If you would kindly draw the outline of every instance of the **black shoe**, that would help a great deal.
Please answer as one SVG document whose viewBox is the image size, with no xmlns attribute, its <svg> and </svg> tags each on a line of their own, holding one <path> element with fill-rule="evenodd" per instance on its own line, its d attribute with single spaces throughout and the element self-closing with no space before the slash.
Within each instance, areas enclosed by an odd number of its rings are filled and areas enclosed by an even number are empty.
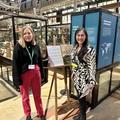
<svg viewBox="0 0 120 120">
<path fill-rule="evenodd" d="M 45 116 L 44 115 L 40 116 L 38 114 L 36 117 L 41 119 L 39 120 L 46 120 Z"/>
<path fill-rule="evenodd" d="M 80 116 L 81 115 L 77 115 L 73 117 L 73 120 L 79 120 Z"/>
<path fill-rule="evenodd" d="M 73 120 L 86 120 L 86 116 L 80 115 L 80 114 L 74 117 L 73 116 Z"/>
<path fill-rule="evenodd" d="M 27 116 L 26 119 L 27 120 L 32 120 L 31 116 Z"/>
<path fill-rule="evenodd" d="M 46 120 L 45 116 L 43 115 L 39 118 L 41 118 L 41 120 Z"/>
<path fill-rule="evenodd" d="M 80 116 L 80 119 L 78 120 L 86 120 L 86 116 Z"/>
</svg>

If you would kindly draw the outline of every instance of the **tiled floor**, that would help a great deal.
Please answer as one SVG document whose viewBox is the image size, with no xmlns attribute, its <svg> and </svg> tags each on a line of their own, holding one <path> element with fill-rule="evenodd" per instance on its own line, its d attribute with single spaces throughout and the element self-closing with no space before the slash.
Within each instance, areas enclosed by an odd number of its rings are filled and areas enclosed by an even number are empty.
<svg viewBox="0 0 120 120">
<path fill-rule="evenodd" d="M 78 112 L 79 111 L 78 108 L 78 102 L 76 100 L 70 99 L 69 103 L 68 101 L 67 101 L 58 106 L 57 112 L 58 116 L 58 119 L 61 120 L 72 120 L 73 116 L 75 116 Z M 48 120 L 50 120 L 48 119 L 52 120 L 52 117 L 54 120 L 55 115 L 55 111 L 54 113 L 55 109 L 56 108 L 52 107 L 50 108 L 49 109 L 47 115 Z"/>
<path fill-rule="evenodd" d="M 6 85 L 6 84 L 1 78 L 0 80 L 0 102 L 1 102 L 8 99 L 16 96 L 16 94 L 15 94 L 11 91 L 10 90 Z"/>
<path fill-rule="evenodd" d="M 120 120 L 120 92 L 119 92 L 120 90 L 119 90 L 113 94 L 105 100 L 99 105 L 94 109 L 87 113 L 87 120 Z M 68 102 L 67 97 L 66 95 L 61 95 L 61 89 L 62 91 L 65 87 L 63 79 L 63 76 L 59 75 L 59 79 L 57 81 L 57 94 L 58 106 L 57 110 L 58 116 L 58 120 L 74 120 L 72 119 L 79 111 L 78 107 L 78 103 L 76 100 L 72 99 Z M 23 112 L 21 101 L 21 97 L 19 94 L 18 96 L 9 100 L 0 103 L 0 120 L 25 120 L 25 118 Z M 54 86 L 53 86 L 49 103 L 48 108 L 47 116 L 47 120 L 55 120 L 55 101 Z M 49 73 L 49 78 L 48 83 L 42 86 L 42 96 L 43 106 L 45 110 L 46 108 L 47 102 L 50 86 L 52 78 L 52 72 Z M 36 114 L 36 110 L 34 104 L 33 97 L 31 94 L 30 96 L 32 112 L 32 118 L 33 116 L 34 120 L 37 120 L 37 118 L 35 118 Z"/>
<path fill-rule="evenodd" d="M 57 93 L 58 107 L 57 111 L 58 117 L 59 120 L 72 120 L 72 113 L 73 115 L 77 113 L 76 109 L 78 105 L 77 106 L 77 101 L 73 99 L 69 99 L 69 100 L 68 102 L 67 95 L 61 95 L 61 91 L 65 88 L 63 77 L 62 75 L 58 74 L 57 85 Z M 55 120 L 55 97 L 54 90 L 54 86 L 53 86 L 51 94 L 49 103 L 48 107 L 49 109 L 47 113 L 47 119 L 50 120 Z M 45 105 L 47 102 L 50 86 L 52 79 L 52 77 L 53 73 L 51 72 L 49 72 L 49 82 L 45 85 L 42 87 L 42 97 L 45 104 L 44 103 L 44 108 L 46 108 L 46 105 Z M 46 92 L 46 88 L 48 89 Z"/>
</svg>

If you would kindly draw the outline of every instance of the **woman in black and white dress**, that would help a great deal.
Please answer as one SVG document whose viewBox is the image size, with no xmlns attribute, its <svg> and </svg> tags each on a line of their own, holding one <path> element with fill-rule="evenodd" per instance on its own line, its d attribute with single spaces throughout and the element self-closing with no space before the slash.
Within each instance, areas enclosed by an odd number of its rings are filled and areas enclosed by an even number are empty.
<svg viewBox="0 0 120 120">
<path fill-rule="evenodd" d="M 95 50 L 92 46 L 88 45 L 88 36 L 87 31 L 83 28 L 78 28 L 75 33 L 75 45 L 71 53 L 72 69 L 72 78 L 74 82 L 74 86 L 78 94 L 78 97 L 80 105 L 80 114 L 73 119 L 76 120 L 86 120 L 86 103 L 85 98 L 86 100 L 86 95 L 90 93 L 95 85 L 96 83 L 95 79 L 96 67 L 96 55 Z"/>
</svg>

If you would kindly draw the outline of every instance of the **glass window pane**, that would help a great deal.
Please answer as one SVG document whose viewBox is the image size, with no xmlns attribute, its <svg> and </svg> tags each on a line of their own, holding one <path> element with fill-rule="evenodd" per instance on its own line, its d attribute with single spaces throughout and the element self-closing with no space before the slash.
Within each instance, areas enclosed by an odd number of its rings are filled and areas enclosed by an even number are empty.
<svg viewBox="0 0 120 120">
<path fill-rule="evenodd" d="M 107 71 L 105 72 L 101 74 L 100 73 L 99 84 L 99 90 L 98 97 L 98 101 L 103 98 L 107 95 L 108 95 L 109 86 L 110 80 L 110 73 L 112 72 L 109 71 Z"/>
<path fill-rule="evenodd" d="M 9 19 L 1 20 L 0 23 L 0 55 L 9 59 L 12 59 L 12 55 L 13 45 L 13 33 L 12 24 L 12 20 L 10 17 Z"/>
<path fill-rule="evenodd" d="M 111 89 L 112 90 L 118 86 L 120 85 L 120 65 L 118 66 L 113 69 L 112 76 Z"/>
</svg>

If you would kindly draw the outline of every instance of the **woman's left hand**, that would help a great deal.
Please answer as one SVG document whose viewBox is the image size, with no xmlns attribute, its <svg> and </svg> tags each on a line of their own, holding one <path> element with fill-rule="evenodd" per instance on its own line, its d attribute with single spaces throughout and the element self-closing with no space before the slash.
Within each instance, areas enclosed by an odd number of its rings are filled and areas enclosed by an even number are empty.
<svg viewBox="0 0 120 120">
<path fill-rule="evenodd" d="M 88 84 L 88 88 L 90 89 L 91 93 L 94 87 L 94 85 L 92 84 Z"/>
</svg>

